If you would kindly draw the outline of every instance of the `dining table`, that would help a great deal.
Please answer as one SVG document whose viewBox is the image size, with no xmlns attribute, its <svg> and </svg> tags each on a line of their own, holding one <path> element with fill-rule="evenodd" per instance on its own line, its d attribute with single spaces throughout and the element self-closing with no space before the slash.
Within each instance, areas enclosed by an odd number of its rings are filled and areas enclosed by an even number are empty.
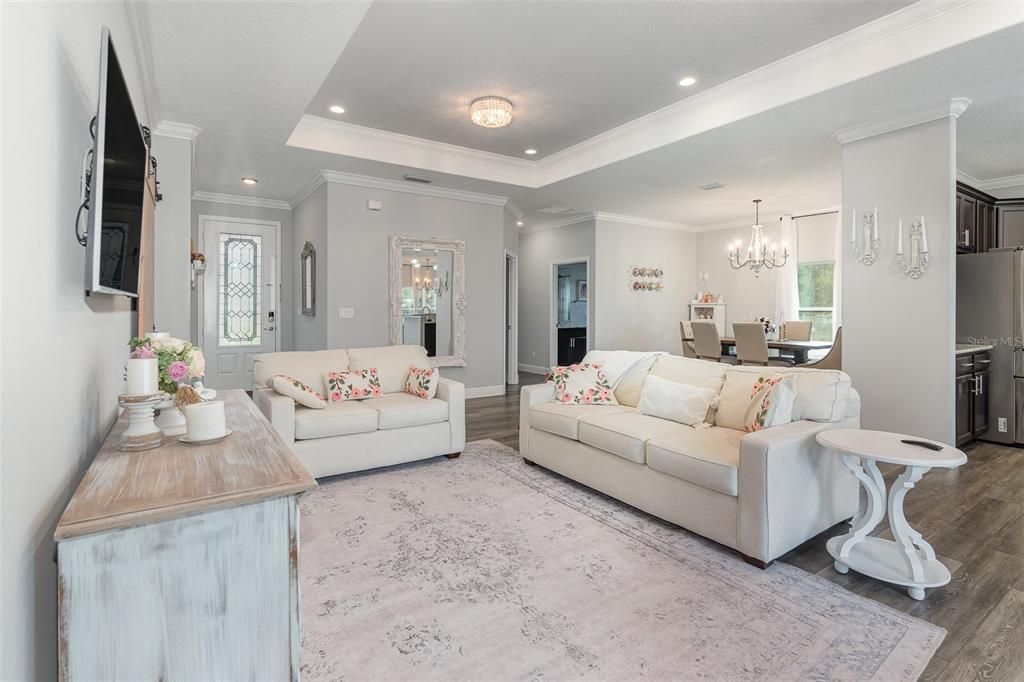
<svg viewBox="0 0 1024 682">
<path fill-rule="evenodd" d="M 794 365 L 806 364 L 810 351 L 831 349 L 833 341 L 797 340 L 767 340 L 767 348 L 784 352 L 793 357 Z M 720 340 L 723 355 L 735 355 L 732 351 L 736 345 L 734 337 L 722 336 Z M 692 338 L 683 339 L 692 343 Z"/>
</svg>

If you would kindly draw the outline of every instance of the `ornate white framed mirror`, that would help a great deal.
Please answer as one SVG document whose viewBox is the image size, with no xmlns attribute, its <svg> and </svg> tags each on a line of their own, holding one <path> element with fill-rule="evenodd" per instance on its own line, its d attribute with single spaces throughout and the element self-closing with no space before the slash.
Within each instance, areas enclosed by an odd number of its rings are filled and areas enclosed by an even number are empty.
<svg viewBox="0 0 1024 682">
<path fill-rule="evenodd" d="M 465 366 L 465 242 L 460 240 L 442 240 L 402 236 L 390 236 L 390 305 L 391 343 L 420 345 L 425 348 L 434 366 Z"/>
<path fill-rule="evenodd" d="M 315 316 L 316 286 L 316 256 L 315 249 L 311 243 L 306 241 L 300 257 L 301 275 L 301 315 Z"/>
</svg>

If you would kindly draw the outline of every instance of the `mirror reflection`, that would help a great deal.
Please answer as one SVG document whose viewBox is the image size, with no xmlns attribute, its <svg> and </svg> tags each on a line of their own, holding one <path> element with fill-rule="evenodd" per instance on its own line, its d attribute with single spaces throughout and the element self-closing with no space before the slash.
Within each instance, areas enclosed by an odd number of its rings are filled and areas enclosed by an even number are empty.
<svg viewBox="0 0 1024 682">
<path fill-rule="evenodd" d="M 402 248 L 401 253 L 401 293 L 402 343 L 420 345 L 427 349 L 428 357 L 449 356 L 454 355 L 453 339 L 454 335 L 453 295 L 452 291 L 454 251 L 441 249 Z"/>
</svg>

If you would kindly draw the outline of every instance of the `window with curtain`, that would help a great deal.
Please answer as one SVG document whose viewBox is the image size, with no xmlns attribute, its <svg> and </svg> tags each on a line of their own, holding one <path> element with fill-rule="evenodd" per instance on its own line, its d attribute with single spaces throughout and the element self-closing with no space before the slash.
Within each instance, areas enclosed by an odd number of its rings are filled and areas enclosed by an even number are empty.
<svg viewBox="0 0 1024 682">
<path fill-rule="evenodd" d="M 820 261 L 818 262 L 801 262 L 798 266 L 799 316 L 801 320 L 812 321 L 811 340 L 832 341 L 832 334 L 834 261 Z"/>
</svg>

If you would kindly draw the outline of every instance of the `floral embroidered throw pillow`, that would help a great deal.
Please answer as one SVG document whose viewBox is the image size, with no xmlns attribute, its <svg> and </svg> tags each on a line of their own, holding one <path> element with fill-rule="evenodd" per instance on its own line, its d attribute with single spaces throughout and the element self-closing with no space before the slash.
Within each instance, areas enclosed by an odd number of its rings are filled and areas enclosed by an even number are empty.
<svg viewBox="0 0 1024 682">
<path fill-rule="evenodd" d="M 562 403 L 608 405 L 618 405 L 611 386 L 601 370 L 601 364 L 580 363 L 567 366 L 556 366 L 551 369 L 551 380 L 554 385 L 554 401 Z"/>
<path fill-rule="evenodd" d="M 410 368 L 405 390 L 408 393 L 424 399 L 430 399 L 436 396 L 437 389 L 439 378 L 439 372 L 437 368 L 422 368 L 414 366 Z"/>
<path fill-rule="evenodd" d="M 337 402 L 379 397 L 383 395 L 377 368 L 339 372 L 330 372 L 325 375 L 325 383 L 330 401 Z"/>
<path fill-rule="evenodd" d="M 781 375 L 772 377 L 759 377 L 752 389 L 751 401 L 746 410 L 744 418 L 744 428 L 747 433 L 790 423 L 792 419 L 792 413 L 796 395 L 794 387 L 794 380 L 792 376 Z"/>
<path fill-rule="evenodd" d="M 271 380 L 272 387 L 277 393 L 293 399 L 297 404 L 314 409 L 323 409 L 327 406 L 323 396 L 311 387 L 293 377 L 286 375 L 275 375 Z"/>
</svg>

